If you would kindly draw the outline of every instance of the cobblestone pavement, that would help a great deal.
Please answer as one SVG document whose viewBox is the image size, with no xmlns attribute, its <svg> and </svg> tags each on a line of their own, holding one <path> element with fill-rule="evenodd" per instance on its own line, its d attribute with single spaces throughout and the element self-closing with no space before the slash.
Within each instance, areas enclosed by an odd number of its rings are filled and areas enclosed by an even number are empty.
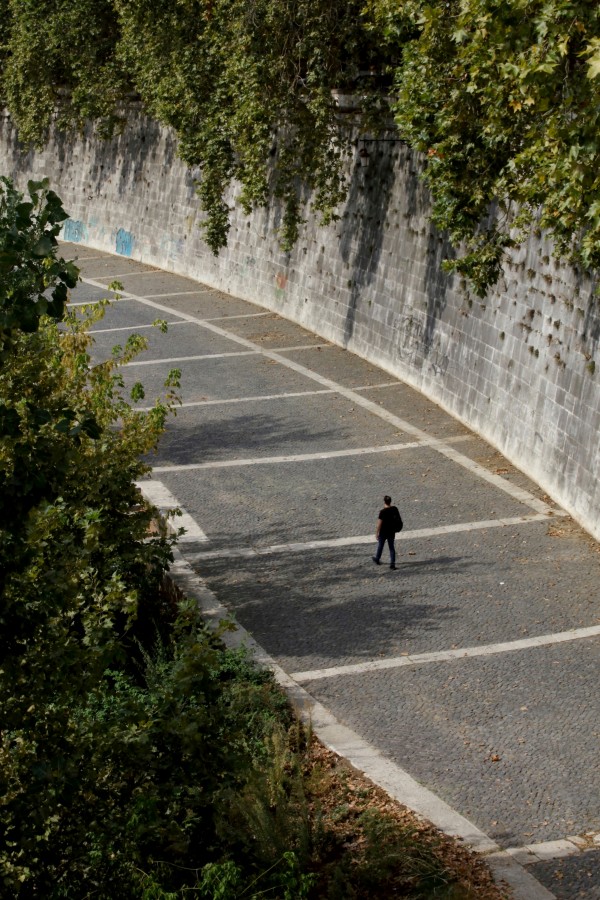
<svg viewBox="0 0 600 900">
<path fill-rule="evenodd" d="M 571 900 L 576 897 L 580 900 L 600 900 L 600 850 L 591 850 L 580 855 L 537 863 L 530 868 L 530 872 L 556 896 L 557 900 Z"/>
<path fill-rule="evenodd" d="M 79 256 L 84 283 L 72 293 L 75 304 L 100 299 L 117 276 L 129 298 L 117 301 L 96 326 L 96 356 L 104 358 L 134 330 L 148 338 L 148 349 L 124 372 L 127 385 L 142 380 L 148 403 L 158 396 L 170 368 L 182 369 L 182 404 L 152 462 L 155 476 L 190 514 L 208 539 L 191 539 L 181 548 L 207 584 L 274 660 L 342 721 L 506 849 L 600 831 L 599 697 L 597 683 L 600 643 L 600 548 L 534 484 L 482 440 L 421 395 L 375 367 L 272 313 L 184 278 L 86 248 L 64 245 L 65 256 Z M 536 862 L 528 870 L 558 898 L 600 898 L 600 848 L 567 857 Z M 397 542 L 398 570 L 372 565 L 374 523 L 384 494 L 389 492 L 402 511 L 406 526 Z M 158 318 L 172 323 L 166 335 L 149 326 Z"/>
</svg>

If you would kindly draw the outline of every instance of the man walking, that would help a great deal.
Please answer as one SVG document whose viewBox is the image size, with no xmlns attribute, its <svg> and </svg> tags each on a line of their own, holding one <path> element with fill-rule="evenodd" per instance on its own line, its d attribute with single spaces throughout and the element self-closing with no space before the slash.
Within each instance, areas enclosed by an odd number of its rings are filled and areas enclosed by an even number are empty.
<svg viewBox="0 0 600 900">
<path fill-rule="evenodd" d="M 390 569 L 396 569 L 395 562 L 395 548 L 394 546 L 395 534 L 402 529 L 402 520 L 399 511 L 396 506 L 391 505 L 391 497 L 387 495 L 384 498 L 384 508 L 380 510 L 376 530 L 376 538 L 378 542 L 376 554 L 372 559 L 375 564 L 379 565 L 384 546 L 387 541 L 389 547 L 390 557 Z"/>
</svg>

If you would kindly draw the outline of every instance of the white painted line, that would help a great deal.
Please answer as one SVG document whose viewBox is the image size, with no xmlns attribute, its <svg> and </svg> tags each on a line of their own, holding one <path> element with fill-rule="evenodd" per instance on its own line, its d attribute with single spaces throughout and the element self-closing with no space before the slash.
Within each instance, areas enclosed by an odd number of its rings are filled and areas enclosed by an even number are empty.
<svg viewBox="0 0 600 900">
<path fill-rule="evenodd" d="M 408 449 L 413 449 L 421 445 L 415 442 L 411 442 L 377 446 L 378 447 L 357 448 L 301 454 L 294 454 L 266 457 L 258 457 L 227 460 L 219 460 L 202 463 L 194 463 L 153 467 L 153 472 L 172 472 L 221 468 L 232 468 L 243 466 L 268 465 L 286 463 L 292 463 L 331 459 L 391 452 Z"/>
<path fill-rule="evenodd" d="M 177 296 L 194 295 L 210 293 L 216 293 L 215 289 L 209 288 L 200 288 L 202 289 L 182 291 L 159 293 L 150 295 L 151 297 L 156 298 L 173 297 Z M 131 299 L 141 299 L 136 297 Z M 173 273 L 164 273 L 168 275 Z"/>
<path fill-rule="evenodd" d="M 257 355 L 257 351 L 251 350 L 249 351 L 234 351 L 225 353 L 196 355 L 179 357 L 145 360 L 137 360 L 124 364 L 124 366 L 143 366 L 152 365 L 169 364 L 187 361 L 194 361 L 210 359 L 216 359 L 234 357 L 239 357 L 253 355 Z"/>
<path fill-rule="evenodd" d="M 199 553 L 189 557 L 195 564 L 207 559 L 228 558 L 253 558 L 261 556 L 282 553 L 302 552 L 370 544 L 375 545 L 374 534 L 369 534 L 323 540 L 317 540 L 300 543 L 291 543 L 252 548 L 241 548 L 225 549 Z M 549 517 L 542 514 L 531 514 L 509 519 L 484 520 L 476 522 L 461 523 L 445 526 L 411 530 L 406 529 L 396 536 L 396 540 L 420 540 L 443 535 L 533 523 L 548 520 Z"/>
<path fill-rule="evenodd" d="M 416 665 L 460 659 L 487 656 L 546 646 L 600 636 L 600 626 L 591 626 L 586 628 L 572 629 L 564 632 L 542 635 L 530 638 L 485 645 L 459 648 L 444 651 L 428 652 L 384 659 L 374 660 L 356 664 L 290 673 L 293 679 L 301 683 L 328 678 L 360 674 Z"/>
<path fill-rule="evenodd" d="M 289 399 L 308 396 L 313 396 L 334 393 L 329 390 L 318 390 L 316 391 L 292 392 L 268 395 L 257 395 L 244 397 L 194 401 L 189 401 L 178 404 L 178 409 L 182 408 L 244 403 L 251 402 L 271 401 L 282 399 Z M 141 411 L 149 411 L 154 407 L 135 408 Z"/>
<path fill-rule="evenodd" d="M 227 460 L 219 460 L 202 463 L 194 463 L 153 467 L 153 472 L 171 472 L 223 468 L 233 468 L 243 466 L 248 466 L 282 464 L 314 461 L 400 451 L 417 448 L 423 445 L 419 442 L 405 442 L 407 443 L 385 445 L 365 448 L 355 448 L 336 451 L 325 451 L 303 454 L 294 454 L 266 457 L 258 457 Z M 293 397 L 297 395 L 289 394 L 287 395 L 275 395 L 265 399 L 277 399 L 281 396 Z M 228 401 L 202 401 L 202 403 L 223 402 Z M 313 393 L 327 393 L 325 391 Z M 463 440 L 462 435 L 458 440 Z"/>
<path fill-rule="evenodd" d="M 318 349 L 332 349 L 336 346 L 331 343 L 320 343 L 316 344 L 311 344 L 290 346 L 288 347 L 273 348 L 271 352 L 276 353 L 280 353 Z"/>
<path fill-rule="evenodd" d="M 226 321 L 234 319 L 239 319 L 259 317 L 265 317 L 273 314 L 269 312 L 260 312 L 258 313 L 253 313 L 230 315 L 226 315 L 206 318 L 202 321 L 210 322 L 215 321 Z"/>
<path fill-rule="evenodd" d="M 175 518 L 167 519 L 167 525 L 171 531 L 175 533 L 181 528 L 185 528 L 185 533 L 179 537 L 179 543 L 190 543 L 205 542 L 209 540 L 203 530 L 199 527 L 194 518 L 179 505 L 177 500 L 162 482 L 153 480 L 136 481 L 136 484 L 144 497 L 164 515 L 174 510 L 180 510 L 181 514 Z"/>
<path fill-rule="evenodd" d="M 163 363 L 173 363 L 178 362 L 237 357 L 260 354 L 261 350 L 246 350 L 244 351 L 233 351 L 215 354 L 207 354 L 170 358 L 165 359 L 137 360 L 124 364 L 126 366 L 155 365 L 159 365 Z M 315 345 L 293 348 L 298 350 L 310 349 Z M 187 324 L 185 321 L 177 324 Z M 331 345 L 322 345 L 325 346 L 333 346 Z"/>
<path fill-rule="evenodd" d="M 149 274 L 151 275 L 156 274 L 169 274 L 159 269 L 145 269 L 143 270 L 136 270 L 103 276 L 99 275 L 95 276 L 97 280 L 101 281 L 105 280 L 111 282 L 121 278 L 133 275 L 137 276 Z M 82 278 L 82 282 L 88 279 Z M 120 290 L 119 293 L 123 293 Z"/>
<path fill-rule="evenodd" d="M 499 877 L 512 887 L 514 900 L 551 900 L 554 896 L 545 888 L 511 856 L 502 851 L 495 841 L 392 761 L 384 757 L 377 749 L 339 721 L 278 666 L 252 637 L 239 624 L 234 631 L 220 631 L 220 622 L 231 621 L 231 615 L 193 570 L 175 547 L 170 575 L 181 590 L 197 600 L 210 626 L 219 630 L 223 642 L 231 647 L 246 646 L 258 662 L 272 670 L 277 681 L 287 694 L 301 720 L 308 724 L 323 743 L 386 791 L 389 796 L 429 821 L 446 834 L 462 840 L 476 852 L 491 855 L 486 858 Z"/>
<path fill-rule="evenodd" d="M 532 494 L 491 472 L 465 455 L 461 454 L 442 440 L 431 438 L 426 432 L 380 406 L 357 392 L 321 375 L 274 350 L 268 350 L 247 339 L 229 332 L 215 324 L 200 320 L 196 317 L 178 312 L 177 314 L 188 321 L 196 323 L 216 334 L 236 342 L 252 351 L 261 353 L 266 357 L 280 363 L 328 388 L 333 390 L 397 428 L 409 434 L 483 480 L 539 513 L 550 514 L 553 508 Z M 171 309 L 146 298 L 128 292 L 128 296 L 152 307 L 173 313 Z M 84 279 L 87 283 L 99 285 L 92 279 Z"/>
<path fill-rule="evenodd" d="M 126 331 L 134 332 L 142 329 L 159 328 L 159 326 L 153 323 L 148 324 L 138 325 L 99 329 L 91 329 L 89 333 L 92 335 Z M 187 325 L 186 321 L 171 321 L 166 323 L 169 327 L 179 325 Z"/>
<path fill-rule="evenodd" d="M 113 257 L 113 254 L 99 254 L 95 256 L 75 257 L 71 257 L 68 261 L 76 263 Z"/>
<path fill-rule="evenodd" d="M 402 382 L 398 381 L 389 382 L 367 385 L 353 388 L 354 391 L 367 391 L 373 389 L 385 388 L 390 387 L 402 386 Z"/>
<path fill-rule="evenodd" d="M 257 402 L 313 396 L 326 395 L 336 393 L 331 389 L 322 389 L 318 390 L 293 392 L 285 392 L 277 394 L 263 395 L 254 395 L 243 397 L 213 399 L 209 400 L 189 401 L 178 404 L 178 409 L 192 407 L 196 407 L 253 402 Z M 471 435 L 467 434 L 447 438 L 448 443 L 463 442 L 473 439 Z M 155 407 L 135 407 L 140 411 L 149 411 Z M 370 389 L 371 385 L 364 388 L 355 388 L 355 390 L 365 390 Z M 415 442 L 414 446 L 421 446 Z M 386 387 L 391 385 L 378 385 Z"/>
</svg>

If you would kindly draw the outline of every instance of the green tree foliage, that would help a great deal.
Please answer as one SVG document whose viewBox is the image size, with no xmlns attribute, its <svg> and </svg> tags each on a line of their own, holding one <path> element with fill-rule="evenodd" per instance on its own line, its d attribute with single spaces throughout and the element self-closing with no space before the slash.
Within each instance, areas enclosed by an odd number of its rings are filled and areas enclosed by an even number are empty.
<svg viewBox="0 0 600 900">
<path fill-rule="evenodd" d="M 0 0 L 6 15 L 0 47 L 1 89 L 24 138 L 41 140 L 57 105 L 63 124 L 95 118 L 108 130 L 119 120 L 119 103 L 134 91 L 150 114 L 175 129 L 182 159 L 199 170 L 198 190 L 205 217 L 206 239 L 215 252 L 227 242 L 231 183 L 239 184 L 237 200 L 245 210 L 276 200 L 272 225 L 288 250 L 296 239 L 306 197 L 324 223 L 331 220 L 345 195 L 344 160 L 351 132 L 341 122 L 334 91 L 358 94 L 364 109 L 363 129 L 383 127 L 392 100 L 400 136 L 424 155 L 425 177 L 433 197 L 433 220 L 461 250 L 452 265 L 470 278 L 480 293 L 497 278 L 505 249 L 523 238 L 533 221 L 553 237 L 557 252 L 586 268 L 597 268 L 600 258 L 599 128 L 600 104 L 600 7 L 588 0 L 359 0 L 133 0 L 62 0 L 58 3 Z"/>
<path fill-rule="evenodd" d="M 119 101 L 125 96 L 129 83 L 115 55 L 118 28 L 117 17 L 112 0 L 56 0 L 0 0 L 3 33 L 0 48 L 0 61 L 3 66 L 3 95 L 14 116 L 23 139 L 39 142 L 57 115 L 59 128 L 81 127 L 87 118 L 99 121 L 101 133 L 109 133 L 120 118 L 117 107 Z"/>
<path fill-rule="evenodd" d="M 13 660 L 15 677 L 22 676 L 41 694 L 54 689 L 53 679 L 62 677 L 59 672 L 36 676 L 38 665 L 45 665 L 38 653 L 40 642 L 59 647 L 77 665 L 84 635 L 86 645 L 97 643 L 100 665 L 104 665 L 102 646 L 114 653 L 113 631 L 120 616 L 124 624 L 135 612 L 139 587 L 156 581 L 168 558 L 168 545 L 162 540 L 144 543 L 151 512 L 142 506 L 134 481 L 148 469 L 137 457 L 155 446 L 167 413 L 167 406 L 159 403 L 149 414 L 135 413 L 121 395 L 118 365 L 135 353 L 135 338 L 121 356 L 92 367 L 86 323 L 64 313 L 67 288 L 75 285 L 78 273 L 73 264 L 56 259 L 56 234 L 66 216 L 59 200 L 46 183 L 30 183 L 26 202 L 5 180 L 0 197 L 0 310 L 1 318 L 0 419 L 0 650 L 7 666 Z M 90 661 L 86 650 L 77 676 L 83 678 Z M 23 712 L 22 704 L 16 703 L 14 722 Z"/>
<path fill-rule="evenodd" d="M 402 63 L 396 74 L 396 115 L 401 134 L 426 155 L 426 177 L 434 199 L 433 218 L 438 227 L 449 230 L 453 243 L 463 245 L 463 254 L 453 265 L 470 278 L 481 293 L 497 278 L 504 249 L 524 238 L 533 220 L 553 237 L 558 253 L 587 268 L 599 266 L 600 258 L 600 82 L 596 69 L 600 23 L 600 7 L 595 3 L 561 0 L 547 2 L 476 0 L 420 2 L 384 3 L 386 27 L 394 28 L 394 15 L 404 22 L 408 18 L 419 31 L 417 39 L 406 43 Z"/>
<path fill-rule="evenodd" d="M 189 831 L 186 821 L 208 805 L 204 797 L 196 804 L 187 794 L 202 795 L 206 776 L 191 788 L 181 782 L 180 768 L 192 749 L 200 767 L 213 755 L 218 768 L 220 736 L 206 725 L 221 691 L 212 645 L 202 633 L 196 610 L 183 607 L 176 620 L 179 641 L 168 639 L 170 650 L 161 664 L 153 662 L 143 648 L 156 641 L 167 612 L 159 599 L 159 584 L 170 555 L 170 542 L 162 535 L 147 539 L 152 512 L 142 501 L 134 482 L 149 469 L 139 458 L 153 448 L 162 430 L 169 404 L 158 403 L 149 413 L 134 412 L 123 396 L 119 364 L 131 358 L 140 342 L 135 339 L 105 363 L 92 365 L 86 328 L 96 312 L 83 321 L 64 311 L 65 287 L 74 285 L 78 270 L 56 257 L 56 234 L 66 214 L 46 183 L 30 183 L 26 201 L 5 181 L 0 194 L 0 297 L 2 353 L 0 369 L 0 765 L 0 881 L 3 895 L 84 896 L 87 880 L 99 896 L 129 896 L 136 865 L 147 858 L 149 845 L 161 845 Z M 123 892 L 106 890 L 111 878 L 123 879 Z"/>
</svg>

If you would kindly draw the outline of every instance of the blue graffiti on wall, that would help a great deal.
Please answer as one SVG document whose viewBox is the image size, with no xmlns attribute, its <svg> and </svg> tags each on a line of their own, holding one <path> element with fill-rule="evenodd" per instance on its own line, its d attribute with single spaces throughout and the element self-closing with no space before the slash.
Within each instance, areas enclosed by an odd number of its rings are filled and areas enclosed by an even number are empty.
<svg viewBox="0 0 600 900">
<path fill-rule="evenodd" d="M 63 226 L 62 238 L 66 241 L 73 242 L 79 242 L 87 239 L 88 235 L 87 228 L 83 222 L 73 219 L 67 219 Z"/>
<path fill-rule="evenodd" d="M 134 236 L 130 232 L 123 229 L 124 228 L 119 228 L 116 234 L 116 253 L 129 257 L 132 253 L 134 242 Z"/>
</svg>

